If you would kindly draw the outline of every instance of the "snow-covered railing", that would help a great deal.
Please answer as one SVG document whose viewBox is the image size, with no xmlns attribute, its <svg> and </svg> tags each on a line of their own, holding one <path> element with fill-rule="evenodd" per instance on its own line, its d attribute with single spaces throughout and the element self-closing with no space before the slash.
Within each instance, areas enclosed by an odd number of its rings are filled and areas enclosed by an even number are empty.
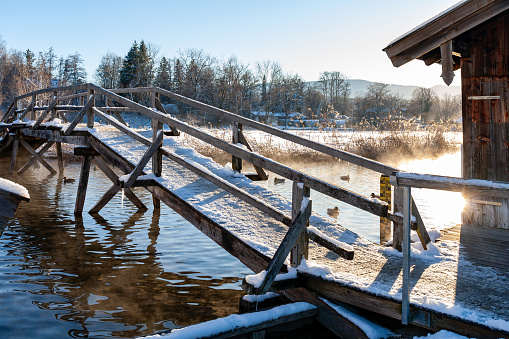
<svg viewBox="0 0 509 339">
<path fill-rule="evenodd" d="M 394 187 L 403 187 L 403 242 L 402 246 L 403 258 L 402 310 L 402 323 L 406 325 L 411 321 L 410 316 L 410 258 L 411 254 L 410 245 L 410 239 L 412 216 L 412 211 L 411 188 L 421 188 L 460 192 L 466 196 L 485 195 L 493 197 L 509 197 L 509 183 L 505 182 L 495 182 L 487 180 L 452 177 L 433 175 L 398 172 L 393 172 L 390 178 L 390 182 Z"/>
</svg>

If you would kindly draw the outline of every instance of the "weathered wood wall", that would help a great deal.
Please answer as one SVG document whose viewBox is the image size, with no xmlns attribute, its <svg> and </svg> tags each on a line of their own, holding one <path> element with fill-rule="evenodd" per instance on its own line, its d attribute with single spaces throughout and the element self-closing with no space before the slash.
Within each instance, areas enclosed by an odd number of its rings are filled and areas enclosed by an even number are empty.
<svg viewBox="0 0 509 339">
<path fill-rule="evenodd" d="M 462 35 L 459 39 L 469 45 L 469 54 L 461 59 L 463 127 L 463 177 L 509 182 L 509 118 L 508 114 L 509 100 L 509 10 L 491 19 Z M 484 197 L 477 199 L 500 202 L 503 206 L 498 206 L 468 201 L 463 216 L 463 222 L 468 224 L 504 228 L 509 228 L 509 200 L 504 198 L 494 198 L 488 199 Z M 481 98 L 486 96 L 499 97 L 499 99 Z"/>
</svg>

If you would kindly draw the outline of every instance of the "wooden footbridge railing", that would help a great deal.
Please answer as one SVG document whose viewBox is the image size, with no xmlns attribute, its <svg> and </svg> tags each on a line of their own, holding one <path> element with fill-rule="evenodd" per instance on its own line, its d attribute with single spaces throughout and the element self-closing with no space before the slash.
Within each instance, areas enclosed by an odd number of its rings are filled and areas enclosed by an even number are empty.
<svg viewBox="0 0 509 339">
<path fill-rule="evenodd" d="M 30 113 L 31 129 L 37 129 L 43 121 L 59 117 L 66 123 L 65 112 L 79 110 L 78 114 L 61 135 L 70 136 L 77 124 L 87 117 L 87 127 L 94 127 L 94 116 L 97 116 L 132 136 L 127 129 L 120 112 L 125 111 L 134 111 L 151 118 L 155 138 L 157 131 L 162 129 L 163 124 L 167 124 L 171 130 L 167 135 L 177 135 L 181 131 L 231 154 L 233 170 L 242 171 L 242 159 L 253 164 L 257 173 L 248 177 L 264 181 L 267 177 L 263 169 L 267 169 L 296 183 L 303 183 L 305 187 L 315 190 L 366 211 L 393 221 L 393 247 L 400 249 L 403 237 L 401 212 L 402 196 L 401 190 L 395 189 L 395 210 L 392 214 L 385 203 L 355 193 L 345 189 L 316 179 L 253 152 L 242 131 L 244 126 L 259 130 L 320 152 L 352 163 L 388 176 L 398 170 L 393 167 L 309 140 L 278 129 L 159 88 L 129 88 L 108 90 L 92 84 L 80 85 L 39 90 L 16 97 L 1 122 L 18 121 L 25 120 Z M 159 97 L 164 96 L 231 121 L 233 126 L 233 135 L 231 144 L 167 115 Z M 415 203 L 412 201 L 416 221 L 412 226 L 418 233 L 424 248 L 430 240 Z M 149 94 L 152 107 L 141 105 L 118 94 L 142 94 Z M 95 99 L 99 95 L 105 99 L 106 107 L 95 107 Z M 160 151 L 153 161 L 154 168 L 160 168 Z M 29 149 L 30 153 L 51 171 L 51 167 L 47 166 L 36 153 Z M 65 101 L 69 102 L 74 99 L 79 99 L 79 105 L 62 105 Z M 45 96 L 47 104 L 42 106 L 37 96 Z M 110 106 L 113 101 L 119 106 Z M 246 146 L 247 150 L 240 146 L 238 144 Z M 112 114 L 118 119 L 111 119 Z"/>
<path fill-rule="evenodd" d="M 307 228 L 312 206 L 309 194 L 312 189 L 373 214 L 391 220 L 394 224 L 394 246 L 399 249 L 403 240 L 403 220 L 403 196 L 401 187 L 395 187 L 395 211 L 391 212 L 385 202 L 367 197 L 310 176 L 253 152 L 243 133 L 244 126 L 259 130 L 386 175 L 399 171 L 392 167 L 312 141 L 159 88 L 132 88 L 108 90 L 92 84 L 45 89 L 17 96 L 1 120 L 4 138 L 0 145 L 0 153 L 12 146 L 10 173 L 14 172 L 19 144 L 34 157 L 17 172 L 22 173 L 37 160 L 51 171 L 55 171 L 41 156 L 55 143 L 61 160 L 61 141 L 88 147 L 76 149 L 77 154 L 83 155 L 84 159 L 74 214 L 82 214 L 91 156 L 98 166 L 112 180 L 113 185 L 90 212 L 97 213 L 121 188 L 125 188 L 126 196 L 140 209 L 146 208 L 128 188 L 142 185 L 154 194 L 154 190 L 149 188 L 158 186 L 157 181 L 140 179 L 146 164 L 151 160 L 154 176 L 161 176 L 163 155 L 275 219 L 290 227 L 288 232 L 270 262 L 263 282 L 256 292 L 265 294 L 272 284 L 276 275 L 284 266 L 285 259 L 290 254 L 291 266 L 298 266 L 303 257 L 307 257 L 309 239 L 346 259 L 353 259 L 354 253 L 350 246 L 326 237 L 314 228 Z M 162 146 L 164 135 L 177 136 L 181 131 L 231 154 L 233 170 L 241 172 L 243 160 L 253 164 L 257 173 L 249 176 L 256 180 L 267 180 L 266 169 L 293 181 L 292 216 L 288 215 L 263 201 Z M 86 126 L 93 129 L 95 116 L 99 118 L 135 140 L 149 147 L 140 161 L 135 167 L 112 156 L 108 161 L 123 170 L 128 175 L 119 178 L 102 159 L 94 157 L 100 144 L 91 144 L 85 137 L 87 132 L 77 126 L 86 118 Z M 175 119 L 168 115 L 160 101 L 161 95 L 232 121 L 233 131 L 232 143 L 228 143 L 184 122 Z M 124 111 L 138 112 L 152 120 L 153 139 L 146 138 L 127 126 L 120 113 Z M 423 223 L 413 200 L 409 197 L 416 220 L 411 226 L 417 230 L 424 247 L 430 241 Z M 140 104 L 119 94 L 144 94 L 150 97 L 150 107 Z M 41 142 L 35 147 L 25 140 L 23 134 L 48 140 L 40 151 L 36 151 Z M 51 123 L 56 117 L 69 124 L 64 128 L 52 127 Z M 78 112 L 70 122 L 66 117 L 68 112 Z M 105 106 L 96 106 L 97 98 L 104 98 Z M 163 124 L 169 125 L 170 130 L 163 131 Z M 160 201 L 154 197 L 155 207 Z M 71 101 L 79 101 L 71 106 Z"/>
</svg>

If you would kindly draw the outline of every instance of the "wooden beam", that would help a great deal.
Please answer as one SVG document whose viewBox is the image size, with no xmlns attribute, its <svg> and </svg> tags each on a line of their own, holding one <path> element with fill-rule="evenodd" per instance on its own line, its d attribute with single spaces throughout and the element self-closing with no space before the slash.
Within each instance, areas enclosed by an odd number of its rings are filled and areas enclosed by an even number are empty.
<svg viewBox="0 0 509 339">
<path fill-rule="evenodd" d="M 14 137 L 14 139 L 12 149 L 10 165 L 9 170 L 9 174 L 13 174 L 15 170 L 16 165 L 16 161 L 19 144 L 19 132 L 17 132 L 17 133 Z"/>
<path fill-rule="evenodd" d="M 440 45 L 442 72 L 441 76 L 448 87 L 452 82 L 454 78 L 453 64 L 454 66 L 452 51 L 452 40 L 450 40 Z"/>
<path fill-rule="evenodd" d="M 156 109 L 160 111 L 164 114 L 168 114 L 160 101 L 159 97 L 156 97 L 155 100 L 155 105 Z M 169 127 L 171 131 L 171 133 L 165 135 L 178 136 L 180 135 L 180 133 L 177 129 L 170 125 Z"/>
<path fill-rule="evenodd" d="M 360 328 L 335 310 L 312 292 L 304 288 L 295 288 L 293 289 L 287 289 L 281 292 L 281 294 L 293 302 L 304 301 L 314 305 L 318 308 L 318 314 L 315 319 L 340 338 L 348 339 L 353 338 L 360 338 L 368 339 L 366 333 Z"/>
<path fill-rule="evenodd" d="M 16 100 L 13 100 L 10 105 L 7 109 L 4 115 L 0 121 L 4 122 L 9 118 L 12 113 L 13 109 L 15 112 L 15 107 Z"/>
<path fill-rule="evenodd" d="M 39 117 L 36 122 L 32 125 L 31 129 L 37 129 L 41 124 L 47 116 L 53 109 L 57 103 L 59 98 L 55 97 L 44 111 Z"/>
<path fill-rule="evenodd" d="M 474 1 L 466 1 L 458 6 L 453 10 L 445 13 L 427 23 L 418 29 L 404 35 L 391 43 L 384 49 L 394 66 L 398 67 L 418 57 L 448 41 L 453 39 L 493 17 L 503 12 L 509 8 L 509 3 L 506 1 L 488 0 L 481 3 Z"/>
<path fill-rule="evenodd" d="M 37 161 L 41 161 L 38 159 L 41 158 L 42 160 L 42 156 L 54 143 L 54 141 L 48 140 L 42 149 L 39 152 L 35 152 L 39 155 L 39 158 L 35 157 L 35 156 L 28 161 L 18 172 L 18 174 L 22 174 L 31 166 Z M 43 160 L 45 162 L 44 163 L 40 162 L 53 174 L 52 170 L 54 171 L 52 167 Z M 31 151 L 27 149 L 29 152 Z M 33 150 L 30 146 L 29 147 Z M 49 166 L 49 168 L 47 167 L 46 166 Z M 24 142 L 27 144 L 25 141 Z"/>
<path fill-rule="evenodd" d="M 436 189 L 439 190 L 461 192 L 466 196 L 470 196 L 483 195 L 497 197 L 509 197 L 509 183 L 499 182 L 495 182 L 487 180 L 477 179 L 471 179 L 433 175 L 428 175 L 409 173 L 396 172 L 391 177 L 391 184 L 394 186 L 408 186 L 418 188 Z"/>
<path fill-rule="evenodd" d="M 306 206 L 300 209 L 298 214 L 277 250 L 269 264 L 266 270 L 266 274 L 256 293 L 258 295 L 267 293 L 273 281 L 274 281 L 295 243 L 305 228 L 311 214 L 312 207 L 312 203 L 309 199 Z"/>
<path fill-rule="evenodd" d="M 69 136 L 73 131 L 76 126 L 93 106 L 94 105 L 95 97 L 96 96 L 92 95 L 84 106 L 80 111 L 73 121 L 64 129 L 62 130 L 62 134 L 65 136 Z"/>
<path fill-rule="evenodd" d="M 120 190 L 116 184 L 113 184 L 103 195 L 89 211 L 88 213 L 91 214 L 95 214 L 99 213 L 102 208 L 106 206 L 109 201 L 111 201 L 118 191 Z"/>
<path fill-rule="evenodd" d="M 274 310 L 266 310 L 241 314 L 234 314 L 224 318 L 220 318 L 178 329 L 168 332 L 167 331 L 155 333 L 159 335 L 162 334 L 168 338 L 197 338 L 196 333 L 200 333 L 199 338 L 204 339 L 234 338 L 243 337 L 243 335 L 256 333 L 256 332 L 294 322 L 302 322 L 309 318 L 314 318 L 318 313 L 318 309 L 310 304 L 306 303 L 293 303 L 274 307 Z M 232 327 L 229 322 L 235 322 L 237 325 Z M 283 315 L 273 318 L 274 313 Z M 292 312 L 295 307 L 297 309 Z"/>
<path fill-rule="evenodd" d="M 28 113 L 33 111 L 34 104 L 33 100 L 29 105 L 23 112 L 19 117 L 19 120 L 23 120 L 23 119 Z"/>
<path fill-rule="evenodd" d="M 124 182 L 120 180 L 120 187 L 130 187 L 136 180 L 141 173 L 148 162 L 160 146 L 164 136 L 163 131 L 159 130 L 154 141 L 149 147 L 139 162 L 130 174 L 128 180 Z"/>
<path fill-rule="evenodd" d="M 113 194 L 109 200 L 104 200 L 109 196 L 107 192 L 93 208 L 88 213 L 98 213 L 113 197 L 121 188 L 117 185 L 118 181 L 118 176 L 110 168 L 102 158 L 101 156 L 95 156 L 91 159 L 100 169 L 112 182 L 117 189 Z M 124 191 L 125 196 L 138 208 L 138 211 L 146 211 L 147 207 L 143 203 L 134 193 L 130 188 L 125 188 Z M 113 192 L 112 188 L 109 189 Z M 109 193 L 112 194 L 112 192 Z"/>
<path fill-rule="evenodd" d="M 74 214 L 77 215 L 81 215 L 83 211 L 84 204 L 88 185 L 88 181 L 90 170 L 91 160 L 91 156 L 84 156 L 81 170 L 79 183 L 78 187 L 76 200 Z"/>
<path fill-rule="evenodd" d="M 268 180 L 268 176 L 262 167 L 252 164 L 258 176 L 257 180 Z M 253 151 L 243 133 L 242 130 L 241 130 L 239 134 L 239 142 L 247 147 L 249 151 L 253 152 Z"/>
<path fill-rule="evenodd" d="M 239 144 L 240 142 L 239 134 L 242 133 L 242 125 L 235 121 L 233 124 L 232 129 L 232 143 L 235 144 Z M 242 171 L 242 158 L 236 157 L 233 153 L 232 156 L 232 170 L 241 173 Z"/>
<path fill-rule="evenodd" d="M 61 173 L 65 172 L 64 171 L 64 166 L 63 157 L 61 141 L 56 143 L 57 156 L 59 171 Z"/>
<path fill-rule="evenodd" d="M 291 250 L 290 255 L 290 262 L 292 267 L 297 267 L 301 264 L 302 258 L 308 259 L 308 249 L 309 243 L 306 230 L 306 227 L 309 226 L 309 219 L 305 224 L 303 230 L 295 242 Z M 300 215 L 301 209 L 306 200 L 309 200 L 310 194 L 310 189 L 302 183 L 293 182 L 292 191 L 292 228 Z"/>
</svg>

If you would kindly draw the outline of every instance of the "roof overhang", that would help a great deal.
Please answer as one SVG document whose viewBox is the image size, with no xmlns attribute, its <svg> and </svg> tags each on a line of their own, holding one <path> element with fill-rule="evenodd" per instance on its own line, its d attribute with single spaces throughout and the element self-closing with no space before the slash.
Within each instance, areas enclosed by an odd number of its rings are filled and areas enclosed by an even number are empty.
<svg viewBox="0 0 509 339">
<path fill-rule="evenodd" d="M 440 47 L 447 43 L 452 44 L 452 54 L 451 58 L 459 59 L 467 50 L 466 46 L 459 41 L 454 41 L 455 38 L 473 28 L 501 13 L 509 9 L 509 0 L 466 0 L 460 2 L 422 24 L 396 39 L 383 49 L 387 54 L 394 66 L 398 67 L 414 59 L 421 59 L 428 65 L 441 61 L 443 56 Z M 455 62 L 455 69 L 459 68 L 459 62 Z"/>
</svg>

